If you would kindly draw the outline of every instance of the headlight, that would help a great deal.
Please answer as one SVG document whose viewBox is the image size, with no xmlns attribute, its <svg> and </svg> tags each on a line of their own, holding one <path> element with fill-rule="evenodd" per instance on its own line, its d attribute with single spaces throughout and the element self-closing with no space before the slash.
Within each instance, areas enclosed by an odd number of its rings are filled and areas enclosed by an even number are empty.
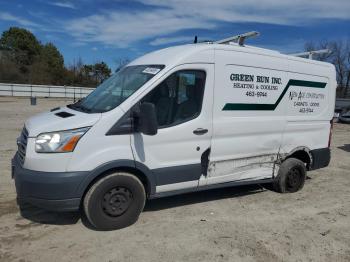
<svg viewBox="0 0 350 262">
<path fill-rule="evenodd" d="M 43 133 L 37 136 L 35 143 L 35 149 L 37 153 L 45 153 L 68 152 L 72 152 L 80 139 L 89 129 L 91 127 L 84 127 L 84 128 L 62 131 L 46 133 Z"/>
</svg>

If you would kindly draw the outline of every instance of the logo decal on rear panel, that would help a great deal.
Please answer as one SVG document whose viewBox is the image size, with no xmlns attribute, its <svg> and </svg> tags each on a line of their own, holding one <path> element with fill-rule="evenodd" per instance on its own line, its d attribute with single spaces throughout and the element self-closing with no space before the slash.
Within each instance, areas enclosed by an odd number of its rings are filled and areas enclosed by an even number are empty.
<svg viewBox="0 0 350 262">
<path fill-rule="evenodd" d="M 314 109 L 320 107 L 320 100 L 325 100 L 325 94 L 324 89 L 327 83 L 323 82 L 297 80 L 291 79 L 284 87 L 282 78 L 275 76 L 269 76 L 246 74 L 230 74 L 230 81 L 234 90 L 233 94 L 236 100 L 240 100 L 244 103 L 226 103 L 222 109 L 223 111 L 240 110 L 261 110 L 272 111 L 276 109 L 283 98 L 287 94 L 292 103 L 291 106 L 295 109 L 291 110 L 301 113 L 310 113 L 314 112 Z M 322 92 L 314 91 L 305 91 L 305 87 L 312 88 L 323 89 Z M 297 87 L 292 89 L 289 87 Z"/>
</svg>

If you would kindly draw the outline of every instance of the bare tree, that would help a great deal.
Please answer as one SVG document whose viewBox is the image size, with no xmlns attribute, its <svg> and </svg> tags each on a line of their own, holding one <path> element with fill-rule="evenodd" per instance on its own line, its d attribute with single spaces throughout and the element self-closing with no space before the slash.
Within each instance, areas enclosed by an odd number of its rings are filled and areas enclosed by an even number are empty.
<svg viewBox="0 0 350 262">
<path fill-rule="evenodd" d="M 126 57 L 122 58 L 115 59 L 116 67 L 115 72 L 117 72 L 125 66 L 130 62 L 130 59 L 128 58 L 124 58 Z"/>
<path fill-rule="evenodd" d="M 333 63 L 336 69 L 338 86 L 337 95 L 340 97 L 348 97 L 350 94 L 350 41 L 349 40 L 345 41 L 323 41 L 316 44 L 312 42 L 306 43 L 305 48 L 306 51 L 321 49 L 328 49 L 332 52 L 329 54 L 322 54 L 317 57 L 318 60 Z"/>
</svg>

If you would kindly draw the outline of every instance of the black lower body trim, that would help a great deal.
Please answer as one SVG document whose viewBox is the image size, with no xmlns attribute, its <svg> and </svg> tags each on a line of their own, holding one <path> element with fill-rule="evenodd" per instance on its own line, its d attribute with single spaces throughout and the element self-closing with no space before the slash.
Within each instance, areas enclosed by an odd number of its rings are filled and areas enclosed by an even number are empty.
<svg viewBox="0 0 350 262">
<path fill-rule="evenodd" d="M 310 168 L 310 170 L 313 170 L 323 168 L 328 166 L 330 162 L 331 155 L 330 150 L 329 148 L 323 148 L 319 149 L 311 150 L 311 152 L 313 159 L 312 164 Z"/>
<path fill-rule="evenodd" d="M 28 203 L 34 206 L 45 209 L 45 210 L 59 212 L 67 212 L 78 211 L 80 206 L 81 199 L 79 198 L 69 199 L 55 200 L 41 199 L 33 198 L 27 197 L 29 198 L 17 198 L 17 202 L 19 206 L 20 205 Z"/>
<path fill-rule="evenodd" d="M 202 172 L 202 168 L 200 163 L 196 164 L 193 164 L 180 166 L 168 167 L 164 168 L 154 169 L 151 171 L 155 174 L 157 186 L 170 184 L 190 181 L 199 180 L 200 177 Z"/>
<path fill-rule="evenodd" d="M 182 189 L 173 191 L 157 193 L 149 197 L 152 199 L 170 196 L 188 193 L 203 191 L 212 189 L 216 189 L 228 187 L 242 186 L 247 185 L 262 184 L 266 184 L 271 183 L 274 181 L 272 178 L 270 179 L 253 180 L 249 181 L 236 181 L 209 185 L 192 188 Z"/>
</svg>

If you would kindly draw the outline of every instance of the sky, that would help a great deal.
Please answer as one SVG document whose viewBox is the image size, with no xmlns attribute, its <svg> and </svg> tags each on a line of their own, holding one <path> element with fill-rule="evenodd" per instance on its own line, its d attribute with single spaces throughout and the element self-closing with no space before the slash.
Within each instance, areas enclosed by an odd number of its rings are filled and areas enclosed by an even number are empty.
<svg viewBox="0 0 350 262">
<path fill-rule="evenodd" d="M 151 51 L 174 45 L 192 43 L 196 34 L 200 40 L 216 40 L 250 31 L 258 31 L 262 34 L 254 39 L 248 40 L 250 45 L 273 49 L 285 53 L 293 53 L 303 51 L 306 42 L 316 42 L 330 40 L 345 40 L 350 39 L 350 0 L 213 0 L 133 0 L 127 1 L 113 0 L 0 0 L 0 33 L 12 26 L 16 26 L 28 29 L 33 32 L 42 43 L 53 42 L 64 56 L 67 65 L 81 57 L 84 63 L 92 63 L 104 61 L 112 68 L 116 68 L 119 61 L 127 58 L 131 60 Z"/>
</svg>

